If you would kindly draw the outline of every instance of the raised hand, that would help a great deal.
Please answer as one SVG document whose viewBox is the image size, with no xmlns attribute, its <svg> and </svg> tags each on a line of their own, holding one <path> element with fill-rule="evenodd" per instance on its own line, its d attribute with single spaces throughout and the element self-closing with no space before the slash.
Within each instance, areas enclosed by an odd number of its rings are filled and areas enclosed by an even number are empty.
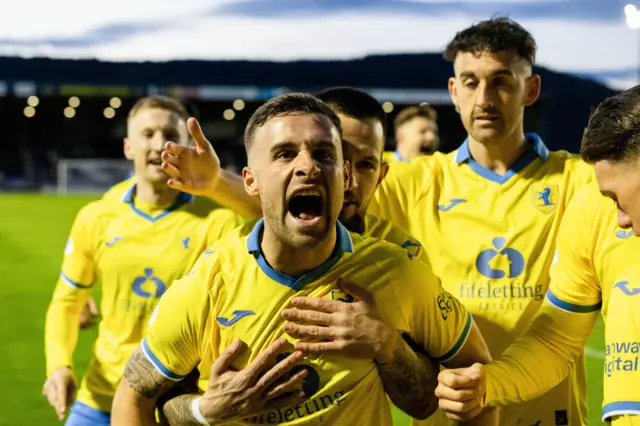
<svg viewBox="0 0 640 426">
<path fill-rule="evenodd" d="M 167 142 L 161 155 L 162 163 L 162 168 L 170 177 L 167 183 L 169 187 L 195 195 L 206 195 L 211 193 L 219 177 L 220 169 L 220 161 L 211 144 L 204 135 L 198 121 L 192 117 L 187 120 L 188 130 L 196 146 L 186 146 L 171 142 Z"/>
<path fill-rule="evenodd" d="M 354 298 L 352 303 L 320 298 L 296 297 L 291 300 L 291 308 L 284 309 L 281 314 L 288 322 L 283 325 L 283 330 L 291 336 L 302 340 L 295 343 L 295 349 L 305 352 L 340 352 L 353 357 L 374 359 L 380 363 L 390 362 L 393 358 L 397 342 L 400 337 L 400 333 L 386 324 L 376 310 L 375 304 L 372 296 L 364 290 L 357 286 L 340 279 L 337 284 L 348 294 Z"/>
<path fill-rule="evenodd" d="M 475 417 L 483 410 L 485 390 L 486 386 L 484 372 L 482 364 L 476 363 L 470 367 L 444 370 L 438 375 L 438 384 L 435 393 L 439 400 L 439 407 L 446 413 L 448 418 L 455 421 L 467 421 Z"/>
</svg>

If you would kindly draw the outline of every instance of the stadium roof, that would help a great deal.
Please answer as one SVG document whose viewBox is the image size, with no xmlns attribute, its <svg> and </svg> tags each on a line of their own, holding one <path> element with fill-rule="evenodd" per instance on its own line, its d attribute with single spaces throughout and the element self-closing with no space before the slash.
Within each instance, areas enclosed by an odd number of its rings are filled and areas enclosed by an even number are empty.
<svg viewBox="0 0 640 426">
<path fill-rule="evenodd" d="M 154 0 L 114 0 L 96 3 L 79 0 L 58 0 L 54 2 L 12 2 L 5 13 L 0 14 L 0 55 L 27 57 L 82 58 L 116 61 L 172 60 L 181 59 L 217 60 L 225 59 L 290 60 L 315 58 L 340 59 L 363 57 L 368 54 L 438 52 L 456 32 L 474 22 L 498 14 L 507 14 L 520 22 L 533 33 L 539 46 L 538 63 L 553 69 L 578 75 L 588 75 L 617 87 L 628 87 L 637 80 L 638 58 L 638 37 L 625 24 L 624 6 L 627 0 L 294 0 L 183 0 L 179 2 L 158 2 Z"/>
<path fill-rule="evenodd" d="M 68 60 L 0 58 L 0 91 L 26 97 L 33 94 L 79 96 L 140 96 L 155 93 L 170 93 L 187 99 L 191 98 L 229 101 L 238 98 L 246 100 L 264 100 L 288 90 L 311 91 L 338 85 L 351 85 L 366 89 L 382 102 L 451 104 L 446 88 L 447 80 L 451 74 L 451 64 L 446 63 L 439 54 L 371 55 L 362 59 L 337 61 L 255 62 L 245 61 L 176 61 L 157 63 L 102 62 L 93 60 Z M 577 150 L 583 129 L 592 108 L 614 92 L 601 84 L 538 67 L 543 80 L 541 100 L 536 105 L 545 111 L 541 128 L 554 139 L 549 139 L 551 149 L 566 148 Z"/>
<path fill-rule="evenodd" d="M 330 86 L 347 85 L 376 89 L 391 98 L 400 93 L 413 98 L 405 100 L 413 102 L 450 103 L 446 87 L 451 72 L 451 64 L 445 62 L 439 54 L 401 54 L 397 55 L 376 55 L 354 60 L 310 60 L 286 62 L 246 61 L 180 61 L 158 62 L 103 62 L 95 60 L 84 60 L 0 58 L 0 81 L 4 83 L 4 91 L 24 96 L 37 92 L 94 92 L 102 86 L 111 86 L 110 93 L 122 86 L 120 90 L 137 94 L 174 86 L 180 87 L 183 96 L 205 99 L 232 99 L 238 97 L 249 99 L 266 99 L 285 90 L 311 91 Z M 604 97 L 611 93 L 608 88 L 591 80 L 579 78 L 541 68 L 535 68 L 543 77 L 543 96 L 564 92 L 574 97 Z"/>
</svg>

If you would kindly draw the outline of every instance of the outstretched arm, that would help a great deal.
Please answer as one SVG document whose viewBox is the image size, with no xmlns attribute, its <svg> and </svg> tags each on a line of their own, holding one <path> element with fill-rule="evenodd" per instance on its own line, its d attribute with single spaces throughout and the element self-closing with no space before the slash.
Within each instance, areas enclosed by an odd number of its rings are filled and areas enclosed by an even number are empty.
<svg viewBox="0 0 640 426">
<path fill-rule="evenodd" d="M 213 147 L 204 135 L 198 121 L 194 118 L 190 118 L 187 122 L 189 132 L 195 143 L 194 147 L 188 147 L 171 142 L 166 143 L 162 156 L 163 163 L 161 168 L 171 177 L 167 184 L 172 188 L 193 194 L 206 196 L 249 219 L 260 217 L 262 213 L 258 200 L 248 195 L 244 187 L 242 177 L 234 173 L 221 169 L 219 159 Z"/>
</svg>

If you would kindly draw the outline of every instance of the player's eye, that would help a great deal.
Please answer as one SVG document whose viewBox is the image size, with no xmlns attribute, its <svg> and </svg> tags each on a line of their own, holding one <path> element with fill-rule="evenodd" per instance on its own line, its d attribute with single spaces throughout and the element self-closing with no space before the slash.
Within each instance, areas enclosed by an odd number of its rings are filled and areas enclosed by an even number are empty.
<svg viewBox="0 0 640 426">
<path fill-rule="evenodd" d="M 510 82 L 509 82 L 507 78 L 503 77 L 496 77 L 493 82 L 495 86 L 508 86 Z"/>
<path fill-rule="evenodd" d="M 368 161 L 358 162 L 358 167 L 361 168 L 369 170 L 375 170 L 375 165 L 371 162 Z"/>
<path fill-rule="evenodd" d="M 477 81 L 472 80 L 468 80 L 464 82 L 464 87 L 471 89 L 473 89 L 477 87 L 478 85 Z"/>
<path fill-rule="evenodd" d="M 175 132 L 165 132 L 164 136 L 166 141 L 178 141 L 179 137 L 179 135 Z"/>
<path fill-rule="evenodd" d="M 291 159 L 295 158 L 296 154 L 293 150 L 284 150 L 277 152 L 275 158 L 278 159 Z"/>
<path fill-rule="evenodd" d="M 330 161 L 334 159 L 334 157 L 333 153 L 327 150 L 318 150 L 314 153 L 314 157 L 319 161 Z"/>
<path fill-rule="evenodd" d="M 142 136 L 148 139 L 152 138 L 154 133 L 151 131 L 143 131 L 142 134 Z"/>
</svg>

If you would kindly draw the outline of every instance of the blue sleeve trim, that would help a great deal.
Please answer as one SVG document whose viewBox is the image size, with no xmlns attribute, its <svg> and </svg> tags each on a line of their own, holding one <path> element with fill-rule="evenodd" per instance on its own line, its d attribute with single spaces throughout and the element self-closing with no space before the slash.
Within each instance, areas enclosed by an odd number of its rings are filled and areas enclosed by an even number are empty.
<svg viewBox="0 0 640 426">
<path fill-rule="evenodd" d="M 603 415 L 602 420 L 606 421 L 608 418 L 620 415 L 640 415 L 640 401 L 620 401 L 616 402 L 610 403 L 603 407 Z"/>
<path fill-rule="evenodd" d="M 175 381 L 179 381 L 186 377 L 186 375 L 181 375 L 173 372 L 164 366 L 160 360 L 153 354 L 148 345 L 145 338 L 143 338 L 142 343 L 143 352 L 156 369 L 165 377 L 171 380 Z"/>
<path fill-rule="evenodd" d="M 92 287 L 92 284 L 86 285 L 81 284 L 72 280 L 63 272 L 60 273 L 60 278 L 72 287 L 79 289 L 88 289 Z"/>
<path fill-rule="evenodd" d="M 566 302 L 562 300 L 552 293 L 549 289 L 546 294 L 546 297 L 549 302 L 557 308 L 564 311 L 572 313 L 590 313 L 595 312 L 600 310 L 603 302 L 598 302 L 597 304 L 585 306 L 586 305 L 579 305 Z"/>
<path fill-rule="evenodd" d="M 470 332 L 471 327 L 472 323 L 472 317 L 470 313 L 467 313 L 467 319 L 463 330 L 459 338 L 454 346 L 445 354 L 439 357 L 432 358 L 437 362 L 441 363 L 445 362 L 453 358 L 460 350 L 463 346 L 467 339 Z"/>
</svg>

